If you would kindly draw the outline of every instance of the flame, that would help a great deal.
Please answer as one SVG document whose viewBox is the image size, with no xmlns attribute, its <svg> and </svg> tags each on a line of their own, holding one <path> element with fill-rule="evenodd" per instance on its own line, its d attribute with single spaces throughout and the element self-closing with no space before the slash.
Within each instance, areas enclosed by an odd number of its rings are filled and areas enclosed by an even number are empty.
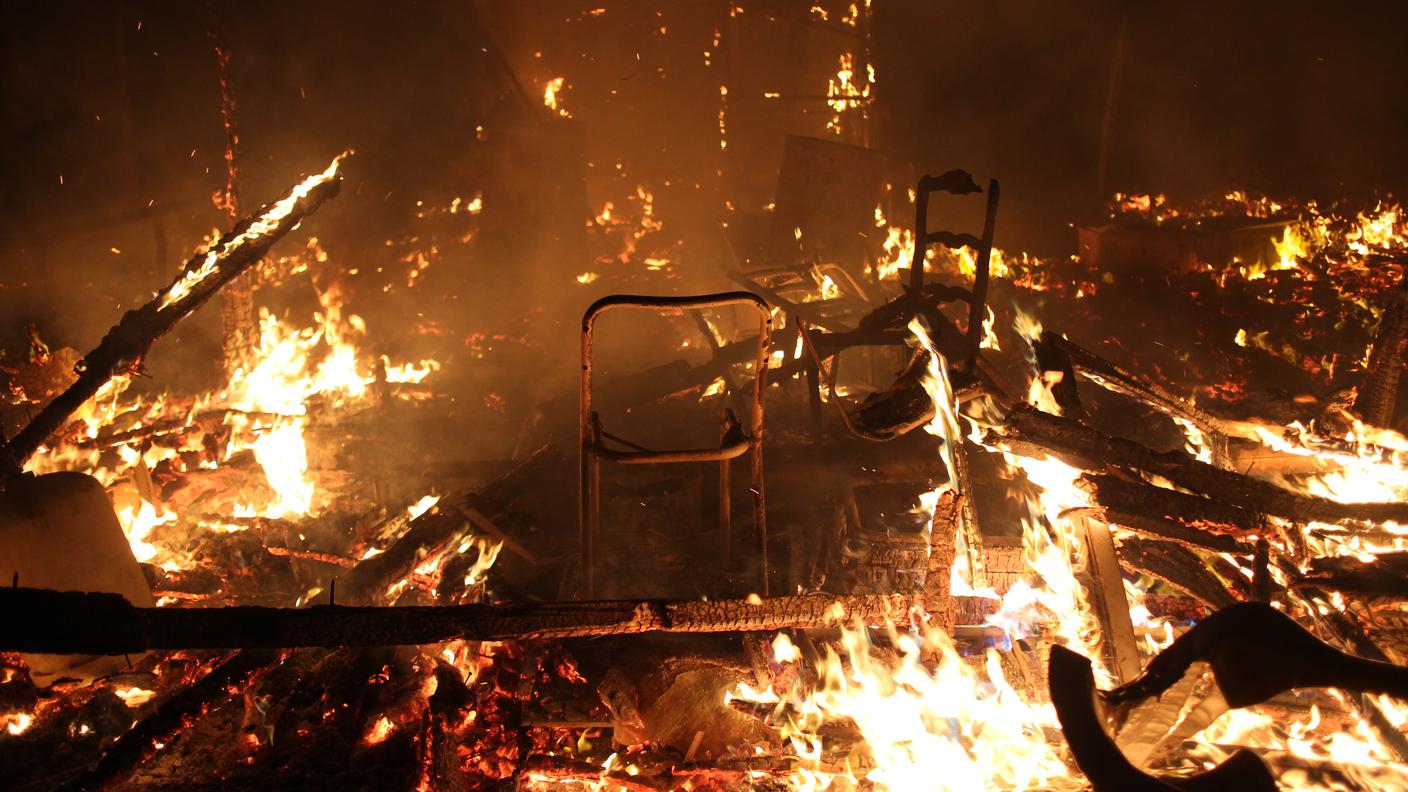
<svg viewBox="0 0 1408 792">
<path fill-rule="evenodd" d="M 195 287 L 213 274 L 222 258 L 255 240 L 268 234 L 293 211 L 294 207 L 315 188 L 334 179 L 341 162 L 348 154 L 344 153 L 336 156 L 323 172 L 307 178 L 269 208 L 244 230 L 222 245 L 211 247 L 198 267 L 185 272 L 162 296 L 159 308 L 163 310 L 188 297 Z"/>
<path fill-rule="evenodd" d="M 155 692 L 134 686 L 124 688 L 116 688 L 113 692 L 130 708 L 138 708 L 150 701 L 156 696 Z"/>
<path fill-rule="evenodd" d="M 161 552 L 160 548 L 150 542 L 153 531 L 157 526 L 168 525 L 176 521 L 177 515 L 173 513 L 159 512 L 155 506 L 143 499 L 137 508 L 129 506 L 118 511 L 118 519 L 126 535 L 134 556 L 138 562 L 149 562 L 156 558 Z"/>
<path fill-rule="evenodd" d="M 0 716 L 0 722 L 3 722 L 9 735 L 14 736 L 18 736 L 24 734 L 33 724 L 34 720 L 33 716 L 27 713 L 16 712 Z"/>
<path fill-rule="evenodd" d="M 726 698 L 773 705 L 771 718 L 799 760 L 788 781 L 790 789 L 820 790 L 838 786 L 853 788 L 863 780 L 878 790 L 961 790 L 1050 788 L 1076 790 L 1084 786 L 1070 771 L 1045 732 L 1059 728 L 1051 705 L 1031 705 L 1006 681 L 996 650 L 986 650 L 981 670 L 959 656 L 951 639 L 941 631 L 921 628 L 902 631 L 891 625 L 885 629 L 893 653 L 875 646 L 867 629 L 859 625 L 841 630 L 840 651 L 828 645 L 816 669 L 817 687 L 756 691 L 742 684 Z M 863 751 L 839 769 L 826 760 L 826 725 L 852 722 L 864 739 Z M 800 654 L 789 642 L 774 641 L 774 658 L 783 665 L 800 662 Z"/>
<path fill-rule="evenodd" d="M 409 518 L 414 520 L 434 507 L 441 500 L 439 495 L 428 494 L 421 498 L 407 509 Z"/>
<path fill-rule="evenodd" d="M 362 739 L 363 746 L 373 746 L 382 743 L 391 735 L 395 728 L 395 726 L 388 716 L 382 715 L 372 725 Z"/>
<path fill-rule="evenodd" d="M 839 56 L 837 73 L 828 81 L 827 96 L 827 103 L 833 114 L 826 127 L 839 136 L 842 132 L 842 124 L 843 116 L 854 111 L 865 117 L 865 105 L 869 99 L 875 82 L 875 71 L 873 65 L 866 64 L 864 78 L 859 77 L 856 72 L 855 53 L 845 52 Z"/>
<path fill-rule="evenodd" d="M 564 78 L 559 76 L 551 79 L 545 84 L 543 96 L 544 105 L 555 112 L 561 117 L 570 119 L 571 115 L 560 103 L 559 93 L 566 87 Z"/>
</svg>

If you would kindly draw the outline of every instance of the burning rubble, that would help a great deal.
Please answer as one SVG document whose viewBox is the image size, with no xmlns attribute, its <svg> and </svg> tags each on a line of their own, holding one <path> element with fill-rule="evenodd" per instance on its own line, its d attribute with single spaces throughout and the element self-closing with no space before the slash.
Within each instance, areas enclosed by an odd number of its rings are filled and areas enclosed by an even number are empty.
<svg viewBox="0 0 1408 792">
<path fill-rule="evenodd" d="M 784 137 L 773 200 L 760 212 L 725 203 L 705 235 L 673 224 L 670 189 L 587 151 L 611 190 L 476 190 L 425 200 L 384 245 L 379 293 L 407 292 L 400 314 L 365 314 L 353 278 L 364 265 L 327 225 L 364 154 L 341 153 L 264 206 L 246 211 L 229 45 L 216 34 L 226 181 L 214 201 L 229 221 L 145 304 L 124 313 L 90 353 L 51 343 L 39 324 L 0 359 L 8 394 L 0 538 L 10 585 L 0 590 L 0 761 L 15 789 L 315 788 L 580 790 L 1397 789 L 1408 783 L 1408 647 L 1402 603 L 1408 595 L 1408 447 L 1399 386 L 1408 336 L 1408 215 L 1389 198 L 1364 206 L 1260 197 L 1239 189 L 1185 206 L 1160 195 L 1116 193 L 1103 220 L 1077 228 L 1077 254 L 1057 259 L 1000 246 L 1004 187 L 960 168 L 901 179 L 869 141 L 880 93 L 869 3 L 814 3 L 802 20 L 840 45 L 804 91 L 709 79 L 708 149 L 734 157 L 748 102 L 807 106 L 812 127 Z M 574 245 L 587 252 L 547 271 L 573 308 L 566 322 L 531 304 L 525 278 L 511 272 L 514 319 L 468 330 L 425 308 L 438 273 L 470 254 L 553 258 Z M 554 169 L 562 133 L 591 114 L 591 87 L 536 51 L 522 78 L 502 54 L 507 96 L 529 120 L 516 138 L 479 125 L 473 135 L 510 153 L 549 140 L 542 169 Z M 201 391 L 141 382 L 154 347 L 219 293 L 221 381 Z M 515 422 L 506 459 L 436 455 L 479 440 L 456 429 L 467 405 Z M 704 68 L 724 58 L 742 16 L 772 14 L 731 2 L 708 39 Z M 533 241 L 508 233 L 527 215 L 540 203 L 555 216 Z M 564 366 L 546 350 L 549 332 L 569 338 L 580 354 Z M 534 402 L 504 396 L 506 379 L 531 380 Z M 299 291 L 308 310 L 274 307 L 283 291 Z M 706 256 L 724 262 L 704 279 L 694 271 Z M 571 17 L 583 24 L 612 12 L 599 7 Z"/>
</svg>

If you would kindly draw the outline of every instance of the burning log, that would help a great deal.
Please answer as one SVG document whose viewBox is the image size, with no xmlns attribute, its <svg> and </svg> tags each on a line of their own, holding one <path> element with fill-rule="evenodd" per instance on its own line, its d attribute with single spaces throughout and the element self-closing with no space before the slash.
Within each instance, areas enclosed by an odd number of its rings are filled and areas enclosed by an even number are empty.
<svg viewBox="0 0 1408 792">
<path fill-rule="evenodd" d="M 1123 564 L 1135 571 L 1145 573 L 1166 583 L 1213 608 L 1221 608 L 1238 601 L 1202 559 L 1186 548 L 1174 543 L 1156 540 L 1126 539 L 1120 543 L 1119 555 Z"/>
<path fill-rule="evenodd" d="M 1221 552 L 1252 553 L 1252 548 L 1238 540 L 1250 535 L 1265 535 L 1274 529 L 1263 515 L 1252 513 L 1242 508 L 1165 488 L 1130 481 L 1108 474 L 1085 474 L 1077 481 L 1076 486 L 1086 492 L 1100 508 L 1089 511 L 1100 513 L 1109 522 L 1161 538 Z"/>
<path fill-rule="evenodd" d="M 232 689 L 240 686 L 266 665 L 277 660 L 277 653 L 270 651 L 240 651 L 223 661 L 202 679 L 177 693 L 160 705 L 155 713 L 135 725 L 121 736 L 96 764 L 69 786 L 76 790 L 102 789 L 123 781 L 154 754 L 163 743 L 229 697 Z"/>
<path fill-rule="evenodd" d="M 176 324 L 202 306 L 226 284 L 260 260 L 275 243 L 339 191 L 341 182 L 336 173 L 342 159 L 340 155 L 321 173 L 303 181 L 282 198 L 239 223 L 208 250 L 193 257 L 176 280 L 141 308 L 128 312 L 81 362 L 78 380 L 49 403 L 4 449 L 19 467 L 78 409 L 118 373 L 135 367 L 158 339 L 170 332 Z"/>
<path fill-rule="evenodd" d="M 1408 280 L 1404 280 L 1393 293 L 1383 315 L 1373 343 L 1364 380 L 1357 390 L 1354 410 L 1367 423 L 1381 427 L 1391 426 L 1398 395 L 1399 382 L 1404 364 L 1404 348 L 1408 341 Z"/>
<path fill-rule="evenodd" d="M 478 526 L 493 525 L 492 517 L 507 507 L 517 493 L 525 492 L 549 470 L 566 463 L 560 449 L 547 445 L 521 465 L 475 494 L 463 493 L 446 499 L 412 521 L 409 530 L 382 553 L 365 560 L 339 578 L 337 584 L 348 601 L 358 603 L 379 601 L 387 588 L 410 573 L 428 554 L 461 537 L 468 522 Z"/>
<path fill-rule="evenodd" d="M 1298 522 L 1408 522 L 1408 503 L 1341 503 L 1323 498 L 1291 492 L 1275 485 L 1204 463 L 1180 451 L 1158 452 L 1139 443 L 1103 433 L 1066 418 L 1049 414 L 1026 405 L 1015 405 L 1000 432 L 989 432 L 984 442 L 1022 455 L 1039 457 L 1051 454 L 1074 466 L 1093 473 L 1103 472 L 1108 466 L 1131 468 L 1166 478 L 1175 484 L 1226 504 L 1233 504 L 1247 511 L 1265 513 Z"/>
<path fill-rule="evenodd" d="M 1364 561 L 1351 556 L 1339 557 L 1317 558 L 1310 560 L 1311 572 L 1293 585 L 1299 588 L 1312 587 L 1322 589 L 1327 589 L 1370 598 L 1388 598 L 1399 599 L 1408 598 L 1408 552 L 1377 553 L 1372 561 Z"/>
<path fill-rule="evenodd" d="M 231 607 L 221 608 L 139 608 L 112 594 L 13 588 L 0 590 L 0 650 L 102 654 L 121 654 L 157 649 L 245 649 L 403 645 L 437 643 L 453 639 L 498 641 L 636 634 L 650 632 L 702 633 L 770 630 L 827 626 L 855 618 L 874 624 L 887 618 L 902 618 L 916 600 L 902 595 L 801 595 L 760 600 L 677 600 L 580 602 L 529 604 L 387 607 L 357 607 L 322 605 L 306 608 Z"/>
<path fill-rule="evenodd" d="M 946 630 L 952 627 L 954 615 L 951 605 L 951 580 L 950 569 L 954 563 L 956 552 L 956 541 L 964 495 L 950 490 L 943 493 L 936 504 L 930 528 L 928 565 L 923 588 L 923 597 L 926 610 L 937 617 L 940 626 Z"/>
<path fill-rule="evenodd" d="M 1040 364 L 1043 356 L 1061 358 L 1070 368 L 1110 391 L 1122 394 L 1148 405 L 1171 417 L 1193 425 L 1211 442 L 1214 460 L 1222 460 L 1227 458 L 1227 431 L 1222 422 L 1159 385 L 1124 369 L 1056 333 L 1045 331 L 1035 346 Z M 1060 390 L 1066 383 L 1062 382 L 1053 387 L 1053 392 L 1060 400 Z"/>
</svg>

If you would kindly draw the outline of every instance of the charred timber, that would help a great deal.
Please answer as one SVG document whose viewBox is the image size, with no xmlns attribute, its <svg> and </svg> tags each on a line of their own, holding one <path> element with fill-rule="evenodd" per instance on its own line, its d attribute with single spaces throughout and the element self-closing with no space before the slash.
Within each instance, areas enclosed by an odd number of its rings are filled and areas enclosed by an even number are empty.
<svg viewBox="0 0 1408 792">
<path fill-rule="evenodd" d="M 171 331 L 179 322 L 209 301 L 223 286 L 261 260 L 275 243 L 340 191 L 341 180 L 336 175 L 336 160 L 320 181 L 304 181 L 277 203 L 267 205 L 235 226 L 212 247 L 191 258 L 175 281 L 142 307 L 128 312 L 78 365 L 78 379 L 41 410 L 4 448 L 4 452 L 19 467 L 76 411 L 116 375 L 135 368 L 157 340 Z"/>
<path fill-rule="evenodd" d="M 854 619 L 875 623 L 887 617 L 902 618 L 916 600 L 896 595 L 833 596 L 802 595 L 761 600 L 610 601 L 428 607 L 355 607 L 323 605 L 306 608 L 233 607 L 221 608 L 138 608 L 115 594 L 12 588 L 0 590 L 0 651 L 72 654 L 125 654 L 168 649 L 255 649 L 432 644 L 454 639 L 499 641 L 637 634 L 651 632 L 708 633 L 819 627 Z"/>
<path fill-rule="evenodd" d="M 1075 371 L 1106 389 L 1129 397 L 1144 403 L 1171 417 L 1182 420 L 1196 427 L 1212 444 L 1214 458 L 1227 458 L 1227 432 L 1221 421 L 1154 382 L 1130 372 L 1058 334 L 1046 330 L 1036 346 L 1039 356 L 1043 347 L 1063 354 Z"/>
<path fill-rule="evenodd" d="M 410 522 L 410 529 L 382 553 L 365 560 L 337 579 L 337 590 L 350 603 L 366 603 L 378 601 L 387 588 L 410 573 L 428 554 L 468 533 L 473 525 L 481 529 L 506 508 L 515 495 L 531 491 L 533 484 L 553 468 L 566 463 L 562 452 L 554 446 L 545 446 L 521 465 L 475 493 L 462 493 L 445 500 Z M 500 535 L 500 541 L 512 541 Z"/>
<path fill-rule="evenodd" d="M 1089 495 L 1109 521 L 1137 531 L 1153 533 L 1165 538 L 1222 552 L 1249 553 L 1251 546 L 1237 540 L 1252 536 L 1264 536 L 1275 530 L 1264 516 L 1236 506 L 1165 488 L 1133 481 L 1107 474 L 1084 474 L 1077 480 L 1076 486 Z"/>
<path fill-rule="evenodd" d="M 105 753 L 99 761 L 66 787 L 71 790 L 103 789 L 124 781 L 156 752 L 162 744 L 228 699 L 232 693 L 263 668 L 278 659 L 278 652 L 263 650 L 237 652 L 220 662 L 205 676 L 163 702 L 154 713 L 135 725 L 121 736 Z"/>
<path fill-rule="evenodd" d="M 1085 471 L 1099 473 L 1111 466 L 1131 468 L 1165 478 L 1178 486 L 1251 512 L 1270 514 L 1298 522 L 1408 522 L 1408 503 L 1342 503 L 1289 491 L 1275 485 L 1204 463 L 1180 451 L 1158 452 L 1139 443 L 1100 432 L 1074 421 L 1021 404 L 1012 407 L 1000 432 L 990 432 L 984 441 L 1021 455 L 1039 457 L 1051 455 Z"/>
<path fill-rule="evenodd" d="M 1147 539 L 1133 539 L 1120 542 L 1119 555 L 1122 564 L 1136 572 L 1141 572 L 1163 581 L 1214 609 L 1218 609 L 1239 601 L 1210 570 L 1203 560 L 1185 547 L 1170 542 Z"/>
<path fill-rule="evenodd" d="M 1295 584 L 1298 588 L 1314 588 L 1332 590 L 1369 598 L 1408 599 L 1408 553 L 1394 552 L 1376 555 L 1372 561 L 1366 561 L 1351 557 L 1333 557 L 1312 559 L 1310 563 L 1311 571 Z"/>
<path fill-rule="evenodd" d="M 1404 362 L 1404 348 L 1408 341 L 1408 279 L 1395 289 L 1384 313 L 1371 350 L 1364 380 L 1358 388 L 1354 409 L 1365 422 L 1380 427 L 1391 427 L 1398 396 L 1399 383 Z"/>
</svg>

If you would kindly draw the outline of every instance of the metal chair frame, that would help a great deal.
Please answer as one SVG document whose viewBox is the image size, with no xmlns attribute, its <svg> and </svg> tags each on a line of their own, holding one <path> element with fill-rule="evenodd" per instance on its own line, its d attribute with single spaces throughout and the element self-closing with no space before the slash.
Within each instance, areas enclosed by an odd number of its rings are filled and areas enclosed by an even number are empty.
<svg viewBox="0 0 1408 792">
<path fill-rule="evenodd" d="M 749 292 L 737 291 L 712 294 L 676 297 L 668 296 L 612 295 L 594 302 L 583 315 L 581 333 L 581 383 L 579 413 L 580 467 L 579 530 L 583 596 L 595 597 L 597 542 L 600 531 L 600 467 L 603 459 L 620 464 L 663 464 L 719 462 L 719 519 L 725 559 L 731 558 L 732 531 L 729 465 L 732 460 L 747 454 L 750 459 L 752 500 L 758 555 L 761 565 L 761 596 L 768 595 L 768 556 L 762 459 L 764 400 L 772 326 L 771 309 L 762 298 Z M 751 306 L 757 313 L 759 335 L 750 430 L 745 434 L 731 412 L 726 414 L 720 447 L 653 451 L 610 434 L 602 429 L 599 415 L 593 410 L 593 337 L 596 320 L 609 311 L 625 308 L 665 311 L 717 308 L 733 305 Z M 608 447 L 608 438 L 627 448 Z"/>
</svg>

